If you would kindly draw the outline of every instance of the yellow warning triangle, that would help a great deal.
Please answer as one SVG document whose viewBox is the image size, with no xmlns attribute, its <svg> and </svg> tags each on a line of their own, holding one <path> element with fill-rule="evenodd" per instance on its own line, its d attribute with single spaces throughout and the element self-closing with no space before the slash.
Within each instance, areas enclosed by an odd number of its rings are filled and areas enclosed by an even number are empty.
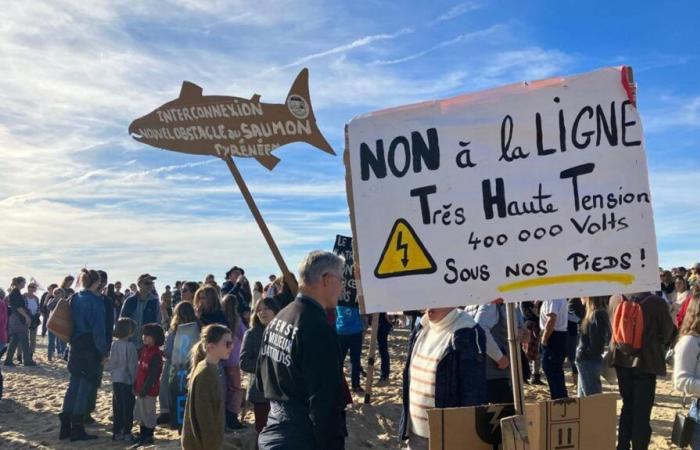
<svg viewBox="0 0 700 450">
<path fill-rule="evenodd" d="M 385 278 L 421 274 L 434 273 L 437 269 L 433 259 L 408 222 L 404 219 L 400 218 L 395 222 L 389 235 L 389 237 L 380 257 L 374 273 L 377 278 Z"/>
</svg>

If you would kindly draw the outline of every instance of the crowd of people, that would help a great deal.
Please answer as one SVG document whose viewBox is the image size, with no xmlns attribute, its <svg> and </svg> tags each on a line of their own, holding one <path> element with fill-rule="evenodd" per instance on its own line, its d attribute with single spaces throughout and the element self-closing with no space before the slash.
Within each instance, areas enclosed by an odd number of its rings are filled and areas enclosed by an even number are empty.
<svg viewBox="0 0 700 450">
<path fill-rule="evenodd" d="M 299 294 L 292 293 L 292 275 L 271 277 L 265 287 L 258 281 L 251 287 L 241 267 L 228 269 L 221 287 L 212 274 L 203 281 L 179 281 L 158 296 L 154 276 L 144 273 L 123 293 L 121 283 L 110 284 L 105 271 L 83 269 L 79 275 L 48 286 L 41 299 L 37 295 L 38 283 L 14 277 L 7 295 L 0 289 L 0 346 L 5 366 L 35 366 L 36 335 L 48 336 L 47 359 L 65 358 L 70 378 L 59 419 L 59 438 L 74 441 L 97 439 L 84 428 L 91 423 L 104 370 L 110 374 L 112 389 L 112 439 L 140 445 L 152 445 L 156 426 L 178 429 L 184 449 L 215 449 L 223 446 L 224 429 L 239 430 L 246 427 L 240 413 L 245 400 L 253 405 L 254 423 L 260 449 L 343 449 L 346 435 L 345 409 L 352 401 L 352 393 L 363 394 L 361 354 L 369 317 L 362 316 L 356 304 L 338 302 L 343 288 L 344 261 L 334 253 L 315 251 L 305 256 L 299 268 Z M 665 376 L 668 364 L 674 365 L 674 387 L 693 399 L 688 415 L 700 421 L 700 300 L 700 263 L 688 271 L 683 268 L 660 272 L 659 292 L 521 302 L 515 310 L 524 383 L 547 384 L 552 399 L 568 398 L 565 370 L 567 359 L 576 396 L 582 397 L 602 393 L 601 377 L 616 379 L 622 401 L 617 450 L 647 449 L 651 438 L 650 421 L 658 376 Z M 398 437 L 411 450 L 429 448 L 428 408 L 513 403 L 506 306 L 502 298 L 482 305 L 428 309 L 421 312 L 408 312 L 410 333 L 403 373 L 401 420 Z M 388 338 L 396 319 L 381 313 L 378 317 L 378 344 L 381 359 L 379 383 L 388 383 L 390 371 Z M 73 328 L 66 343 L 51 328 L 52 313 L 62 302 L 68 304 Z M 349 386 L 342 370 L 348 352 L 350 356 Z M 692 448 L 700 450 L 700 427 L 696 427 Z M 0 399 L 2 395 L 2 374 L 0 370 Z"/>
</svg>

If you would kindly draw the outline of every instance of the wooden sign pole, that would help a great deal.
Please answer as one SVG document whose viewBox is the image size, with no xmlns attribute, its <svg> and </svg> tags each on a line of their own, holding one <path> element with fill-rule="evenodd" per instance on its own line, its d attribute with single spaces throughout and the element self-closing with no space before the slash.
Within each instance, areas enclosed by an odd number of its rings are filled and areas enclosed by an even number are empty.
<svg viewBox="0 0 700 450">
<path fill-rule="evenodd" d="M 520 415 L 524 414 L 524 394 L 523 389 L 522 366 L 521 352 L 518 340 L 518 331 L 516 326 L 515 311 L 516 303 L 506 303 L 506 310 L 507 327 L 510 361 L 511 375 L 514 403 L 516 414 Z"/>
<path fill-rule="evenodd" d="M 516 303 L 506 303 L 506 312 L 509 350 L 511 374 L 512 386 L 515 410 L 515 416 L 501 419 L 501 432 L 504 450 L 529 450 L 528 436 L 525 415 L 521 352 L 518 339 L 518 331 L 516 325 L 515 311 Z"/>
<path fill-rule="evenodd" d="M 231 155 L 223 158 L 227 165 L 242 194 L 262 233 L 279 267 L 283 274 L 284 278 L 294 295 L 296 295 L 298 288 L 296 281 L 291 275 L 287 266 L 258 208 L 257 207 L 251 194 Z"/>
</svg>

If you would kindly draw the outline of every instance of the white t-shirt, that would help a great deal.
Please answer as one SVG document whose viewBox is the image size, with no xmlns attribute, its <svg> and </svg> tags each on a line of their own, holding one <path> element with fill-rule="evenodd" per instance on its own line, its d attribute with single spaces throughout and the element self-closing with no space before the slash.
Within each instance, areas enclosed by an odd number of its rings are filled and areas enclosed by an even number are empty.
<svg viewBox="0 0 700 450">
<path fill-rule="evenodd" d="M 26 295 L 25 298 L 27 302 L 27 306 L 31 314 L 34 315 L 37 313 L 39 306 L 39 301 L 38 297 Z"/>
<path fill-rule="evenodd" d="M 556 319 L 554 329 L 554 331 L 567 331 L 568 311 L 568 304 L 566 299 L 556 299 L 552 300 L 548 300 L 543 302 L 541 306 L 539 320 L 541 329 L 544 330 L 549 314 L 556 314 Z"/>
</svg>

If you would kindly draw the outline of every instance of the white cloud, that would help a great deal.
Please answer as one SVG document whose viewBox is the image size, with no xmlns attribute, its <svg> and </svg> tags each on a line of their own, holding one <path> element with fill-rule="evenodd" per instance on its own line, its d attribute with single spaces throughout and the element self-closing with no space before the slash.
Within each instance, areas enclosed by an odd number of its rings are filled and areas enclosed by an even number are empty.
<svg viewBox="0 0 700 450">
<path fill-rule="evenodd" d="M 505 31 L 505 26 L 498 24 L 485 29 L 461 34 L 451 39 L 442 41 L 426 49 L 401 58 L 386 60 L 377 60 L 372 62 L 373 65 L 391 65 L 398 64 L 414 60 L 440 49 L 460 43 L 468 42 L 477 39 L 488 37 L 501 32 Z"/>
<path fill-rule="evenodd" d="M 442 14 L 433 20 L 430 24 L 436 24 L 442 22 L 448 21 L 458 17 L 466 13 L 479 9 L 481 6 L 473 2 L 464 2 L 454 6 L 446 12 Z"/>
<path fill-rule="evenodd" d="M 404 28 L 394 33 L 384 33 L 365 36 L 354 40 L 350 43 L 344 44 L 319 52 L 306 55 L 288 64 L 270 70 L 284 69 L 301 65 L 316 59 L 322 58 L 327 56 L 346 53 L 351 50 L 369 45 L 377 41 L 391 40 L 414 31 L 412 28 Z"/>
<path fill-rule="evenodd" d="M 662 95 L 658 97 L 649 99 L 652 104 L 650 109 L 645 112 L 642 106 L 642 114 L 644 118 L 644 127 L 646 132 L 653 133 L 659 133 L 674 128 L 684 127 L 685 128 L 695 128 L 700 127 L 700 96 L 689 96 L 685 97 L 674 95 Z"/>
</svg>

